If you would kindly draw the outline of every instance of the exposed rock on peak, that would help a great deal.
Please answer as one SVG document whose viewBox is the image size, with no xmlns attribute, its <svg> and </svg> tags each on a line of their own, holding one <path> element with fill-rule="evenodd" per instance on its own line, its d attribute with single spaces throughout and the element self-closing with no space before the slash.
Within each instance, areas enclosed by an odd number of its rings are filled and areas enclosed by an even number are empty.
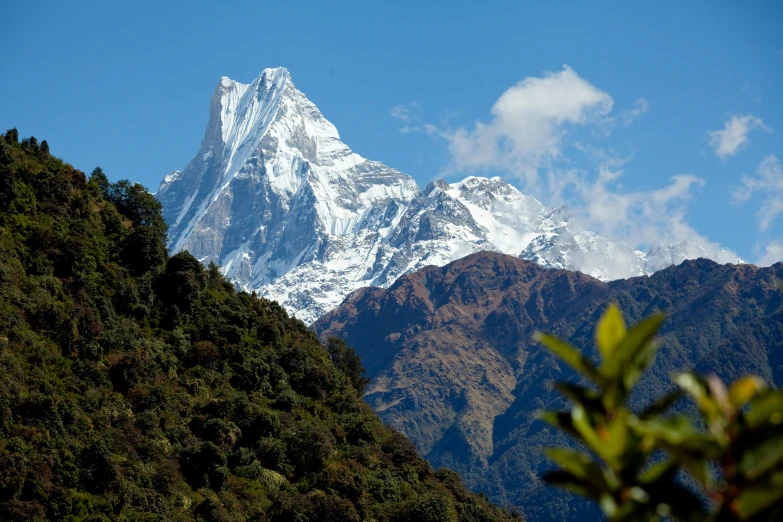
<svg viewBox="0 0 783 522">
<path fill-rule="evenodd" d="M 693 256 L 705 256 L 728 261 L 730 256 L 704 248 L 669 246 L 656 250 L 651 264 L 644 253 L 581 229 L 563 209 L 549 209 L 496 176 L 492 179 L 471 176 L 457 183 L 435 180 L 422 191 L 412 178 L 380 163 L 362 158 L 341 141 L 337 130 L 293 83 L 286 68 L 265 69 L 249 85 L 221 77 L 211 100 L 207 128 L 198 153 L 183 170 L 165 176 L 156 195 L 162 201 L 172 252 L 187 249 L 203 262 L 215 261 L 238 286 L 276 300 L 308 324 L 339 304 L 348 293 L 364 286 L 388 286 L 403 274 L 428 265 L 441 266 L 475 251 L 492 250 L 534 260 L 544 266 L 577 270 L 606 280 L 645 274 Z"/>
</svg>

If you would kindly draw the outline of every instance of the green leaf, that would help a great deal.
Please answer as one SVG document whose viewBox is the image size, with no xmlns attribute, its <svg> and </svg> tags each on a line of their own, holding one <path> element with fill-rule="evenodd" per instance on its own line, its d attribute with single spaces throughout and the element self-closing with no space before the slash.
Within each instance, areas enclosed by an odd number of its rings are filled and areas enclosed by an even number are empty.
<svg viewBox="0 0 783 522">
<path fill-rule="evenodd" d="M 613 518 L 616 514 L 618 510 L 617 504 L 613 497 L 606 495 L 602 495 L 599 501 L 599 505 L 604 514 L 609 518 Z"/>
<path fill-rule="evenodd" d="M 711 395 L 708 383 L 701 377 L 691 372 L 686 372 L 675 376 L 674 381 L 687 393 L 693 398 L 702 413 L 710 423 L 714 423 L 722 417 L 724 412 L 721 406 Z"/>
<path fill-rule="evenodd" d="M 676 474 L 677 470 L 676 463 L 670 460 L 666 460 L 655 464 L 651 466 L 642 473 L 639 478 L 640 482 L 644 484 L 648 484 L 664 480 L 672 480 Z"/>
<path fill-rule="evenodd" d="M 562 359 L 566 363 L 578 372 L 600 385 L 603 381 L 599 373 L 590 361 L 579 351 L 568 343 L 553 335 L 536 332 L 533 339 L 543 344 Z"/>
<path fill-rule="evenodd" d="M 615 350 L 626 334 L 626 329 L 622 314 L 618 307 L 614 304 L 610 304 L 599 321 L 596 328 L 596 342 L 604 360 L 613 357 Z"/>
<path fill-rule="evenodd" d="M 618 349 L 618 353 L 626 360 L 630 359 L 644 347 L 657 333 L 666 316 L 664 313 L 656 313 L 634 325 L 628 332 Z"/>
<path fill-rule="evenodd" d="M 641 350 L 635 354 L 630 363 L 627 367 L 624 373 L 623 382 L 626 390 L 630 391 L 644 372 L 650 365 L 654 359 L 658 349 L 658 343 L 654 340 L 648 340 Z"/>
<path fill-rule="evenodd" d="M 664 442 L 662 445 L 663 449 L 698 481 L 705 488 L 710 489 L 714 481 L 709 465 L 708 461 L 700 455 L 694 455 L 685 448 Z"/>
<path fill-rule="evenodd" d="M 705 396 L 709 395 L 707 384 L 695 374 L 688 372 L 675 375 L 674 381 L 699 404 L 703 401 Z"/>
<path fill-rule="evenodd" d="M 596 486 L 593 482 L 577 477 L 565 470 L 556 470 L 543 475 L 543 480 L 549 484 L 566 489 L 582 496 L 598 501 L 603 494 L 600 488 Z"/>
<path fill-rule="evenodd" d="M 634 361 L 634 359 L 648 344 L 655 336 L 662 323 L 665 318 L 665 314 L 659 313 L 646 318 L 632 327 L 626 334 L 615 350 L 615 355 L 612 359 L 605 360 L 602 366 L 603 374 L 608 375 L 619 376 L 621 369 L 630 361 Z"/>
<path fill-rule="evenodd" d="M 573 427 L 579 434 L 584 443 L 597 454 L 605 460 L 609 461 L 613 460 L 611 452 L 607 452 L 607 448 L 590 423 L 586 410 L 581 405 L 577 405 L 572 408 L 571 415 L 571 419 Z"/>
<path fill-rule="evenodd" d="M 761 441 L 754 441 L 753 445 L 749 447 L 743 446 L 743 452 L 740 458 L 739 468 L 741 472 L 747 479 L 752 481 L 757 479 L 767 472 L 783 462 L 783 433 L 773 433 L 765 439 Z"/>
<path fill-rule="evenodd" d="M 712 483 L 712 477 L 707 460 L 717 460 L 722 454 L 722 449 L 711 436 L 698 432 L 686 416 L 677 416 L 661 420 L 635 420 L 632 416 L 629 420 L 632 426 L 641 436 L 653 438 L 656 446 L 666 451 L 671 459 L 686 469 L 700 482 L 706 486 Z"/>
<path fill-rule="evenodd" d="M 576 439 L 581 441 L 582 438 L 578 431 L 574 428 L 570 412 L 559 412 L 545 411 L 539 413 L 539 419 L 549 424 L 554 427 L 562 430 L 566 432 Z"/>
<path fill-rule="evenodd" d="M 603 435 L 602 439 L 605 453 L 611 457 L 614 461 L 619 462 L 623 465 L 628 464 L 623 457 L 629 445 L 631 436 L 627 421 L 627 414 L 623 414 L 623 409 L 617 417 L 612 419 L 605 425 L 605 429 L 600 433 Z"/>
<path fill-rule="evenodd" d="M 776 390 L 772 390 L 760 395 L 751 402 L 749 411 L 745 414 L 745 420 L 748 428 L 755 429 L 767 424 L 780 425 L 783 421 L 783 392 Z"/>
<path fill-rule="evenodd" d="M 783 497 L 783 471 L 780 471 L 772 476 L 766 484 L 749 486 L 744 488 L 731 506 L 739 515 L 743 519 L 747 519 L 764 511 L 780 501 Z"/>
<path fill-rule="evenodd" d="M 683 390 L 675 390 L 664 395 L 645 408 L 639 415 L 639 418 L 643 420 L 647 420 L 661 415 L 683 396 Z"/>
<path fill-rule="evenodd" d="M 757 376 L 746 376 L 734 382 L 729 389 L 729 399 L 732 405 L 735 409 L 739 409 L 749 402 L 761 391 L 766 388 L 766 384 L 763 379 Z"/>
<path fill-rule="evenodd" d="M 698 448 L 707 441 L 712 439 L 711 435 L 698 432 L 689 418 L 683 415 L 678 415 L 664 419 L 638 420 L 629 417 L 629 423 L 642 434 L 652 436 L 660 440 L 673 444 L 687 448 Z"/>
<path fill-rule="evenodd" d="M 580 404 L 589 410 L 596 411 L 600 409 L 601 403 L 597 392 L 588 388 L 573 384 L 564 382 L 558 382 L 554 384 L 554 388 L 567 397 L 574 403 Z"/>
<path fill-rule="evenodd" d="M 606 474 L 603 468 L 597 463 L 592 458 L 589 454 L 583 453 L 561 448 L 552 448 L 546 450 L 547 456 L 565 470 L 577 478 L 589 481 L 599 489 L 605 492 L 610 492 L 619 486 L 617 481 L 612 474 Z"/>
</svg>

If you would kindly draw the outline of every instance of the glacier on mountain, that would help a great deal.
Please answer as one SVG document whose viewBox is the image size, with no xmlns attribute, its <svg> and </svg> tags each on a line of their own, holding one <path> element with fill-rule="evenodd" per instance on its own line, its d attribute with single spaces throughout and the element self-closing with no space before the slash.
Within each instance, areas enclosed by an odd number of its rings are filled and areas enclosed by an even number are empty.
<svg viewBox="0 0 783 522">
<path fill-rule="evenodd" d="M 215 262 L 237 286 L 277 301 L 308 324 L 342 302 L 353 291 L 364 286 L 390 286 L 399 276 L 427 265 L 443 265 L 476 251 L 493 250 L 529 259 L 548 267 L 577 270 L 604 280 L 644 275 L 694 257 L 708 257 L 720 262 L 741 262 L 732 252 L 693 242 L 660 245 L 645 253 L 580 228 L 564 208 L 548 208 L 499 178 L 469 177 L 455 184 L 437 180 L 422 190 L 412 178 L 382 164 L 362 158 L 343 144 L 335 127 L 325 119 L 315 105 L 296 89 L 286 68 L 265 69 L 250 85 L 223 78 L 219 81 L 211 101 L 207 128 L 198 153 L 181 172 L 176 170 L 165 176 L 155 196 L 162 202 L 172 253 L 186 249 L 204 263 Z"/>
</svg>

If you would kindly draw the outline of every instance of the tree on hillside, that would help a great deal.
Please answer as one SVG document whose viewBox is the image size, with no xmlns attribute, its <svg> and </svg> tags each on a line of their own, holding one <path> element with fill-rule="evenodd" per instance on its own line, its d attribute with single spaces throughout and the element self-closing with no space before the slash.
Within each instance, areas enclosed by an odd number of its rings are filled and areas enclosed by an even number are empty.
<svg viewBox="0 0 783 522">
<path fill-rule="evenodd" d="M 108 198 L 108 192 L 110 183 L 102 168 L 99 166 L 92 171 L 89 181 L 96 186 L 100 190 L 99 194 L 104 197 Z"/>
<path fill-rule="evenodd" d="M 327 340 L 326 345 L 332 363 L 349 378 L 352 386 L 355 388 L 361 397 L 370 381 L 365 375 L 365 371 L 362 365 L 359 357 L 355 350 L 341 339 L 336 337 L 332 337 Z"/>
</svg>

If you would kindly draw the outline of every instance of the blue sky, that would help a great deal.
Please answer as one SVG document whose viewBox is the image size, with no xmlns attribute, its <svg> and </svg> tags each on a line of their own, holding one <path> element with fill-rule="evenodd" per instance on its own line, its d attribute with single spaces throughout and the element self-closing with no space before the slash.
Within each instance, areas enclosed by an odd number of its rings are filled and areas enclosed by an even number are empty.
<svg viewBox="0 0 783 522">
<path fill-rule="evenodd" d="M 286 66 L 296 84 L 339 129 L 343 140 L 357 152 L 406 172 L 422 184 L 441 176 L 454 181 L 468 174 L 501 175 L 548 204 L 568 204 L 587 228 L 637 244 L 696 238 L 720 243 L 750 261 L 783 260 L 783 2 L 605 2 L 579 3 L 523 2 L 330 2 L 158 3 L 73 2 L 15 2 L 6 6 L 0 25 L 0 126 L 48 140 L 54 153 L 86 171 L 100 164 L 112 179 L 130 178 L 155 190 L 164 173 L 184 167 L 197 150 L 206 124 L 209 98 L 221 75 L 249 83 L 264 67 Z"/>
</svg>

